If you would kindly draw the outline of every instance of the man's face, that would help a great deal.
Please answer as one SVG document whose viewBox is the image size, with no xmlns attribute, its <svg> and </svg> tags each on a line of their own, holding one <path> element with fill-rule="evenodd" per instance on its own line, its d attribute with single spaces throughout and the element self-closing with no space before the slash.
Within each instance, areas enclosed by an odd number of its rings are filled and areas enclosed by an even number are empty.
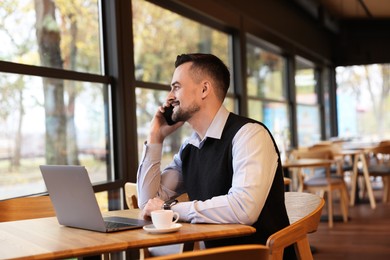
<svg viewBox="0 0 390 260">
<path fill-rule="evenodd" d="M 200 110 L 200 104 L 201 100 L 202 88 L 201 82 L 196 83 L 191 76 L 190 68 L 192 64 L 190 61 L 181 65 L 175 69 L 172 80 L 171 87 L 171 91 L 168 96 L 168 100 L 172 100 L 172 104 L 174 107 L 172 118 L 175 121 L 187 121 L 195 114 Z"/>
</svg>

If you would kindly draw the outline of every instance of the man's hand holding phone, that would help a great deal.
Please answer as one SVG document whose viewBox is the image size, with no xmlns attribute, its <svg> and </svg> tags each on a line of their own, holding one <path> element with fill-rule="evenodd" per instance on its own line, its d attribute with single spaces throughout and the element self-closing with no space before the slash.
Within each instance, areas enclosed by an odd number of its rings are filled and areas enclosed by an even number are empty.
<svg viewBox="0 0 390 260">
<path fill-rule="evenodd" d="M 162 143 L 167 136 L 169 135 L 184 124 L 184 122 L 175 122 L 172 120 L 173 106 L 169 104 L 166 108 L 164 103 L 164 106 L 159 107 L 159 110 L 152 121 L 150 128 L 150 131 L 148 136 L 147 141 L 149 144 L 154 143 Z"/>
<path fill-rule="evenodd" d="M 176 122 L 172 120 L 173 108 L 175 108 L 171 105 L 167 106 L 169 107 L 164 107 L 164 111 L 163 115 L 165 119 L 170 126 L 175 124 Z"/>
</svg>

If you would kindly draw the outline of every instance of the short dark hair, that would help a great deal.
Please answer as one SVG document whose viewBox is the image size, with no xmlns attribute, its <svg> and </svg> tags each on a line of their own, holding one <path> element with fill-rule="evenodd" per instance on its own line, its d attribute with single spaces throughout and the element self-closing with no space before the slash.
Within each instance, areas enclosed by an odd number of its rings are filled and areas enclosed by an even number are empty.
<svg viewBox="0 0 390 260">
<path fill-rule="evenodd" d="M 205 73 L 214 79 L 218 87 L 217 92 L 218 97 L 223 101 L 225 97 L 229 87 L 230 83 L 230 74 L 229 70 L 225 64 L 216 56 L 211 54 L 195 53 L 185 54 L 178 55 L 175 64 L 175 68 L 183 64 L 188 62 L 192 62 L 191 70 L 193 71 L 193 77 L 198 80 L 201 73 Z"/>
</svg>

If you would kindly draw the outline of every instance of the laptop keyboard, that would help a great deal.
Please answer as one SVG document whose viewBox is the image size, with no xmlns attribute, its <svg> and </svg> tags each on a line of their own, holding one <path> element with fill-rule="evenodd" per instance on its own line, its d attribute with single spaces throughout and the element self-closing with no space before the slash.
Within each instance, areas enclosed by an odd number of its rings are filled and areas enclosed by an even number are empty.
<svg viewBox="0 0 390 260">
<path fill-rule="evenodd" d="M 133 224 L 125 223 L 113 222 L 109 221 L 105 221 L 105 224 L 108 229 L 114 229 L 124 227 L 130 226 L 134 226 Z"/>
<path fill-rule="evenodd" d="M 137 227 L 142 228 L 143 226 L 151 223 L 151 221 L 138 219 L 128 218 L 113 216 L 111 217 L 106 217 L 105 216 L 104 221 L 106 225 L 106 228 L 115 230 L 120 229 L 124 227 Z"/>
</svg>

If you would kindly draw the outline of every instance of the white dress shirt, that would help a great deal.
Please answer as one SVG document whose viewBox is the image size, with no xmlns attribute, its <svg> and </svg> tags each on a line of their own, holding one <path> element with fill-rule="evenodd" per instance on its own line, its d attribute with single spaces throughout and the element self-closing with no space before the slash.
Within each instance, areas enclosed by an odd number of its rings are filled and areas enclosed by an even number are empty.
<svg viewBox="0 0 390 260">
<path fill-rule="evenodd" d="M 247 123 L 237 132 L 232 141 L 233 169 L 233 175 L 232 186 L 226 195 L 214 197 L 205 201 L 194 201 L 178 203 L 171 208 L 180 214 L 180 220 L 195 223 L 238 223 L 252 225 L 258 218 L 266 200 L 273 181 L 278 164 L 278 157 L 274 145 L 268 132 L 264 127 L 256 123 Z M 139 207 L 143 208 L 148 200 L 157 196 L 163 200 L 167 200 L 171 197 L 185 192 L 182 180 L 180 153 L 186 145 L 193 145 L 201 149 L 205 140 L 209 137 L 220 139 L 229 114 L 225 107 L 222 105 L 207 131 L 204 139 L 200 140 L 199 136 L 195 133 L 185 141 L 171 163 L 162 172 L 160 168 L 162 152 L 162 144 L 145 144 L 137 176 L 138 198 Z"/>
</svg>

